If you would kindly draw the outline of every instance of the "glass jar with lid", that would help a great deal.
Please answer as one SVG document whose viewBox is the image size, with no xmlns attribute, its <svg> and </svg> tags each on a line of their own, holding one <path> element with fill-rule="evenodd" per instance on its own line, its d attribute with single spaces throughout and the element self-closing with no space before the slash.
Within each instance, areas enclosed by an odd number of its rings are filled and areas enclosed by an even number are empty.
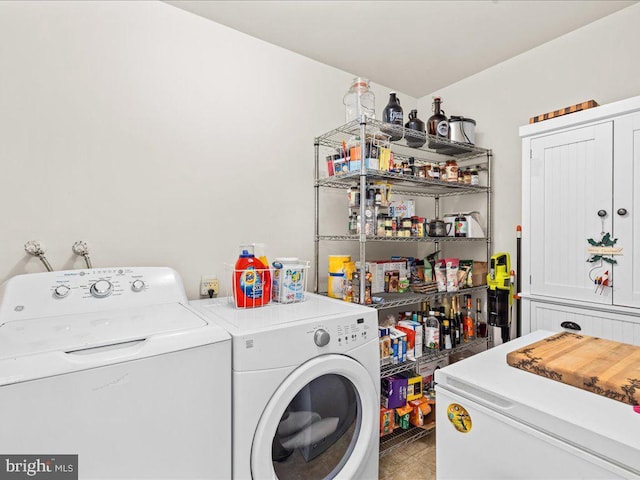
<svg viewBox="0 0 640 480">
<path fill-rule="evenodd" d="M 369 87 L 369 80 L 359 77 L 355 77 L 352 82 L 351 86 L 343 98 L 343 102 L 345 106 L 345 111 L 346 123 L 358 119 L 363 115 L 371 119 L 375 119 L 375 96 Z"/>
</svg>

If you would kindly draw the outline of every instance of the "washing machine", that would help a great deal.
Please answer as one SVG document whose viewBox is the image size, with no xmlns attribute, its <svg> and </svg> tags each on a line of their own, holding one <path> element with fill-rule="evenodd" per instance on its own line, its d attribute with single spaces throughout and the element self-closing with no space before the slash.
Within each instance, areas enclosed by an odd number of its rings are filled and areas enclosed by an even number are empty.
<svg viewBox="0 0 640 480">
<path fill-rule="evenodd" d="M 190 304 L 203 313 L 210 322 L 227 330 L 232 337 L 233 393 L 233 478 L 245 480 L 254 479 L 377 479 L 379 444 L 379 349 L 376 310 L 366 307 L 307 293 L 304 302 L 289 304 L 271 304 L 260 308 L 238 309 L 227 299 L 194 301 Z"/>
<path fill-rule="evenodd" d="M 0 289 L 0 455 L 4 464 L 14 467 L 38 457 L 42 466 L 55 474 L 59 467 L 70 467 L 81 479 L 229 479 L 231 475 L 231 337 L 222 329 L 211 325 L 189 307 L 182 283 L 176 272 L 168 268 L 106 268 L 20 275 L 8 280 Z M 77 464 L 57 464 L 62 455 L 77 455 Z"/>
</svg>

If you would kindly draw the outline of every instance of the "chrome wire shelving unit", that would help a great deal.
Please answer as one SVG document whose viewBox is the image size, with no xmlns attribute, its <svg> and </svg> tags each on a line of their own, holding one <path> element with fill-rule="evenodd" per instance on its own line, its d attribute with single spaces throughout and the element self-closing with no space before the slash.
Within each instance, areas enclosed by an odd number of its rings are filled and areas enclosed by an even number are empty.
<svg viewBox="0 0 640 480">
<path fill-rule="evenodd" d="M 365 277 L 366 245 L 370 242 L 384 242 L 402 244 L 431 243 L 437 251 L 446 245 L 463 244 L 473 246 L 483 242 L 486 246 L 486 259 L 488 263 L 492 252 L 492 150 L 481 147 L 455 142 L 365 117 L 361 117 L 314 138 L 315 156 L 314 182 L 315 194 L 315 237 L 314 254 L 315 292 L 320 292 L 319 275 L 320 242 L 342 241 L 359 243 L 360 292 L 365 292 Z M 363 196 L 369 182 L 384 182 L 392 185 L 391 195 L 433 198 L 434 218 L 440 218 L 440 198 L 464 195 L 484 195 L 486 199 L 486 217 L 485 236 L 481 238 L 469 237 L 392 237 L 361 234 L 351 235 L 328 235 L 320 230 L 320 193 L 322 189 L 347 189 L 357 186 Z M 447 182 L 425 176 L 410 175 L 394 171 L 380 170 L 367 163 L 367 146 L 369 142 L 373 143 L 386 136 L 386 142 L 395 162 L 406 162 L 418 167 L 424 167 L 454 159 L 460 168 L 472 168 L 486 175 L 484 185 L 472 185 Z M 483 286 L 461 289 L 457 292 L 411 293 L 374 293 L 378 301 L 369 306 L 378 310 L 402 307 L 464 294 L 481 294 L 488 286 Z M 418 370 L 421 364 L 484 345 L 488 348 L 492 343 L 491 337 L 473 339 L 451 350 L 435 351 L 426 350 L 423 356 L 414 361 L 408 361 L 401 364 L 382 366 L 381 371 L 382 378 L 410 370 Z M 325 158 L 320 151 L 335 154 L 342 149 L 347 157 L 346 144 L 358 145 L 363 160 L 357 170 L 338 173 L 330 176 L 325 169 Z M 424 428 L 412 427 L 406 430 L 397 430 L 380 438 L 380 457 L 432 433 L 435 429 L 435 423 Z M 365 232 L 365 200 L 361 199 L 359 208 L 360 220 L 360 232 Z M 424 141 L 424 145 L 417 148 L 407 146 L 405 139 L 408 131 L 412 141 Z M 403 137 L 398 141 L 389 141 L 390 135 Z"/>
</svg>

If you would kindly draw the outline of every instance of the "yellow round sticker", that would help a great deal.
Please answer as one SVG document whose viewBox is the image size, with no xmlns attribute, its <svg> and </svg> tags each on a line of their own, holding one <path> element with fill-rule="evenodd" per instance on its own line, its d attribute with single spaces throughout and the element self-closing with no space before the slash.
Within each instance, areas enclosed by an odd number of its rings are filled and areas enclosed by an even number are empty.
<svg viewBox="0 0 640 480">
<path fill-rule="evenodd" d="M 453 403 L 448 406 L 447 411 L 447 416 L 449 420 L 458 431 L 464 433 L 468 433 L 472 428 L 472 421 L 470 416 L 466 409 L 457 403 Z"/>
</svg>

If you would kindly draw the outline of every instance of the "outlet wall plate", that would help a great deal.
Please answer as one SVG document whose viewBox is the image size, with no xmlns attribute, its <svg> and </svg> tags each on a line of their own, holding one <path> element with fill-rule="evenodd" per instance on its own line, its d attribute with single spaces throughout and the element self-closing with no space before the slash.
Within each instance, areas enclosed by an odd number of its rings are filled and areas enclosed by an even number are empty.
<svg viewBox="0 0 640 480">
<path fill-rule="evenodd" d="M 216 276 L 202 276 L 200 286 L 200 295 L 203 297 L 210 297 L 209 290 L 213 290 L 213 297 L 217 296 L 219 292 L 219 282 Z"/>
</svg>

